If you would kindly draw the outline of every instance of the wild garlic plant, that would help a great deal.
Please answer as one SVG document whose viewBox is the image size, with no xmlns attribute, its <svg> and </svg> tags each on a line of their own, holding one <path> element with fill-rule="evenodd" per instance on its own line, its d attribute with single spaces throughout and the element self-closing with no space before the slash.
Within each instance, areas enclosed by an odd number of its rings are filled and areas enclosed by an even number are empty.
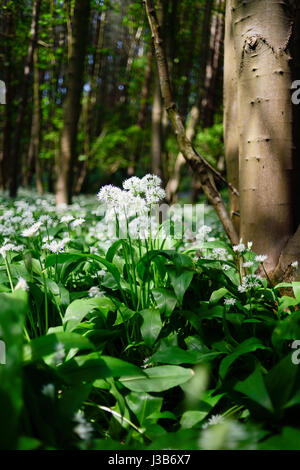
<svg viewBox="0 0 300 470">
<path fill-rule="evenodd" d="M 116 250 L 121 245 L 124 262 L 124 273 L 123 286 L 128 284 L 131 298 L 130 306 L 137 310 L 148 307 L 151 300 L 150 289 L 158 283 L 158 275 L 155 266 L 151 266 L 153 277 L 153 286 L 149 281 L 145 284 L 140 277 L 137 268 L 138 262 L 147 254 L 156 249 L 162 249 L 166 241 L 163 229 L 159 223 L 154 209 L 166 196 L 165 190 L 161 188 L 161 179 L 155 175 L 147 174 L 143 178 L 131 177 L 123 182 L 123 189 L 110 185 L 102 187 L 97 196 L 105 212 L 103 222 L 108 226 L 108 230 L 112 237 Z M 115 250 L 111 246 L 110 250 Z"/>
</svg>

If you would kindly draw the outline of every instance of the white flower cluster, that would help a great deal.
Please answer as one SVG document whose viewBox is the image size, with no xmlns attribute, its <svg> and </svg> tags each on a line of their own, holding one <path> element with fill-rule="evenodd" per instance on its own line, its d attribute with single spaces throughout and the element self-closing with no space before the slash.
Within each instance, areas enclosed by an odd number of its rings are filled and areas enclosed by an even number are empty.
<svg viewBox="0 0 300 470">
<path fill-rule="evenodd" d="M 132 177 L 123 182 L 123 190 L 112 185 L 108 185 L 101 188 L 97 196 L 99 201 L 105 204 L 110 208 L 114 209 L 116 212 L 125 211 L 127 215 L 144 213 L 151 205 L 157 203 L 165 198 L 166 192 L 160 187 L 161 183 L 161 179 L 155 175 L 148 174 L 143 177 L 144 178 Z"/>
<path fill-rule="evenodd" d="M 74 431 L 80 438 L 81 439 L 86 441 L 90 440 L 92 436 L 93 428 L 91 424 L 86 420 L 84 415 L 82 412 L 78 411 L 74 416 L 73 420 L 77 423 L 75 427 L 74 426 Z"/>
<path fill-rule="evenodd" d="M 260 275 L 253 274 L 249 274 L 245 276 L 242 281 L 242 284 L 238 286 L 238 288 L 239 292 L 243 293 L 252 288 L 254 288 L 261 287 L 263 279 L 262 278 Z"/>
<path fill-rule="evenodd" d="M 100 288 L 96 286 L 92 286 L 89 290 L 88 293 L 89 297 L 103 297 L 105 294 L 105 292 L 99 289 Z"/>
</svg>

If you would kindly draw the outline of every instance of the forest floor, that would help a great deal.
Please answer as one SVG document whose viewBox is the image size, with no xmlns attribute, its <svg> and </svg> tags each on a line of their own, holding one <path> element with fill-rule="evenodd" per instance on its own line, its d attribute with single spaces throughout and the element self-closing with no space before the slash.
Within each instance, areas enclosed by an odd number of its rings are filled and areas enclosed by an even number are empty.
<svg viewBox="0 0 300 470">
<path fill-rule="evenodd" d="M 14 202 L 2 194 L 0 201 L 0 329 L 0 444 L 1 448 L 30 449 L 300 449 L 299 406 L 300 371 L 297 349 L 300 337 L 300 283 L 274 286 L 255 273 L 266 257 L 252 251 L 251 244 L 231 246 L 226 239 L 211 208 L 202 204 L 204 217 L 198 227 L 191 224 L 192 207 L 185 213 L 184 226 L 180 207 L 174 212 L 168 227 L 153 220 L 151 205 L 164 195 L 155 181 L 146 178 L 125 183 L 123 190 L 107 186 L 96 195 L 76 197 L 72 206 L 55 207 L 53 195 L 40 196 L 23 190 Z M 280 295 L 280 287 L 290 287 L 292 296 Z M 105 200 L 108 205 L 105 213 L 100 203 Z M 126 229 L 123 235 L 113 232 Z M 127 210 L 134 205 L 134 213 Z"/>
</svg>

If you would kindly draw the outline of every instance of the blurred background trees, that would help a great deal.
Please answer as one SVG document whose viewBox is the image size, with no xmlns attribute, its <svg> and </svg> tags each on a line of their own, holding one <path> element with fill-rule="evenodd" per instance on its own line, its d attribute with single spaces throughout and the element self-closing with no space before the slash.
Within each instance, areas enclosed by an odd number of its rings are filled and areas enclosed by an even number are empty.
<svg viewBox="0 0 300 470">
<path fill-rule="evenodd" d="M 0 4 L 0 79 L 6 82 L 6 105 L 0 106 L 0 187 L 15 196 L 19 186 L 36 187 L 39 193 L 45 191 L 56 192 L 58 203 L 70 203 L 73 193 L 97 191 L 100 184 L 112 183 L 117 184 L 128 175 L 141 175 L 151 171 L 161 176 L 167 188 L 169 200 L 175 201 L 179 191 L 195 201 L 199 194 L 199 186 L 178 151 L 178 147 L 163 106 L 149 28 L 143 2 L 130 0 L 51 0 L 44 2 L 37 0 L 8 0 Z M 222 115 L 222 80 L 223 70 L 224 0 L 160 0 L 158 12 L 165 44 L 175 100 L 188 133 L 198 151 L 213 165 L 223 172 L 224 166 Z"/>
</svg>

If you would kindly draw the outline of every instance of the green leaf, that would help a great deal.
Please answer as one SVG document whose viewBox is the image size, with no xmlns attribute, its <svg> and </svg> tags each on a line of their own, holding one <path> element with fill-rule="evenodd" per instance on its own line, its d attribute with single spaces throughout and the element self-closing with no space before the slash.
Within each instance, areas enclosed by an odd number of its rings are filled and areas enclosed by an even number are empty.
<svg viewBox="0 0 300 470">
<path fill-rule="evenodd" d="M 160 412 L 163 402 L 163 398 L 151 395 L 147 393 L 143 393 L 131 392 L 126 398 L 127 403 L 129 407 L 138 419 L 140 426 L 144 426 L 146 420 L 152 422 L 156 422 L 156 419 L 152 416 Z"/>
<path fill-rule="evenodd" d="M 28 307 L 27 298 L 27 293 L 19 289 L 10 294 L 0 293 L 0 328 L 1 332 L 0 341 L 0 410 L 0 449 L 11 449 L 16 447 L 17 432 L 19 416 L 23 404 L 22 391 L 21 366 L 22 358 L 23 328 Z"/>
<path fill-rule="evenodd" d="M 166 315 L 167 317 L 170 316 L 176 306 L 177 302 L 177 299 L 175 295 L 171 290 L 164 288 L 158 288 L 152 290 L 152 293 L 158 308 L 161 313 Z"/>
<path fill-rule="evenodd" d="M 152 347 L 156 340 L 160 332 L 162 327 L 162 323 L 160 314 L 159 310 L 151 309 L 147 309 L 139 312 L 143 319 L 143 322 L 141 328 L 141 332 L 145 343 L 148 347 Z"/>
<path fill-rule="evenodd" d="M 240 381 L 235 385 L 234 390 L 238 391 L 246 396 L 251 400 L 257 403 L 271 412 L 275 412 L 262 375 L 258 367 L 252 374 L 247 377 L 244 381 Z"/>
<path fill-rule="evenodd" d="M 223 287 L 219 289 L 214 291 L 213 292 L 211 295 L 210 299 L 209 299 L 211 303 L 216 303 L 229 292 L 226 288 Z"/>
<path fill-rule="evenodd" d="M 250 353 L 255 351 L 258 349 L 270 349 L 262 344 L 259 339 L 253 337 L 244 341 L 230 354 L 222 360 L 219 369 L 220 378 L 224 379 L 230 367 L 236 359 L 237 359 L 242 355 Z"/>
<path fill-rule="evenodd" d="M 171 346 L 171 347 L 160 349 L 151 357 L 151 361 L 169 364 L 179 365 L 180 364 L 198 364 L 202 362 L 208 362 L 216 357 L 222 353 L 218 352 L 212 352 L 206 353 L 193 350 L 184 350 L 177 346 Z"/>
<path fill-rule="evenodd" d="M 187 429 L 191 429 L 199 424 L 206 417 L 209 412 L 210 411 L 208 411 L 189 410 L 189 411 L 184 412 L 181 418 L 180 423 L 182 428 Z"/>
<path fill-rule="evenodd" d="M 159 392 L 167 390 L 190 380 L 193 375 L 193 370 L 177 366 L 167 365 L 165 366 L 161 366 L 150 368 L 145 371 L 146 375 L 121 377 L 119 380 L 125 387 L 133 391 L 140 392 Z"/>
<path fill-rule="evenodd" d="M 111 263 L 113 260 L 113 259 L 119 248 L 122 244 L 122 240 L 116 240 L 111 246 L 108 250 L 106 254 L 106 260 Z"/>
<path fill-rule="evenodd" d="M 67 382 L 72 383 L 93 382 L 98 379 L 102 379 L 110 377 L 121 377 L 126 375 L 142 377 L 145 376 L 144 372 L 138 367 L 130 363 L 124 361 L 120 359 L 108 356 L 102 356 L 96 352 L 86 355 L 78 356 L 58 367 L 57 369 L 59 373 Z"/>
<path fill-rule="evenodd" d="M 93 344 L 85 337 L 75 333 L 67 332 L 58 332 L 36 338 L 32 340 L 28 344 L 24 345 L 23 352 L 23 362 L 28 363 L 38 361 L 51 354 L 55 353 L 58 344 L 62 344 L 66 352 L 67 352 L 71 349 L 85 350 L 94 349 Z"/>
<path fill-rule="evenodd" d="M 100 311 L 105 320 L 109 311 L 115 311 L 116 308 L 112 301 L 107 297 L 95 297 L 93 298 L 87 298 L 74 300 L 68 307 L 64 317 L 63 322 L 66 326 L 66 331 L 73 331 L 80 323 L 86 315 L 96 309 Z"/>
<path fill-rule="evenodd" d="M 194 271 L 187 271 L 181 272 L 179 275 L 174 269 L 170 269 L 168 270 L 172 286 L 173 286 L 175 294 L 181 305 L 183 300 L 184 295 L 190 284 L 194 275 Z"/>
<path fill-rule="evenodd" d="M 296 428 L 288 427 L 284 427 L 281 434 L 273 436 L 268 439 L 264 440 L 259 446 L 259 450 L 300 450 L 300 430 Z"/>
</svg>

